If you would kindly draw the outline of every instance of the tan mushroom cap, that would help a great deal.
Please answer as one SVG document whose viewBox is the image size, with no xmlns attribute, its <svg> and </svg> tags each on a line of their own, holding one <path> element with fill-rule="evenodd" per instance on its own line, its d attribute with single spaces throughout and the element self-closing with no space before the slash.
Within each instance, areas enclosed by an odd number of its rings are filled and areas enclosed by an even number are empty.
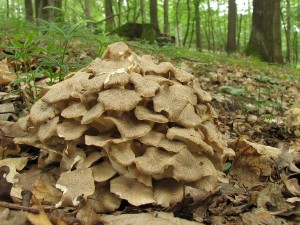
<svg viewBox="0 0 300 225">
<path fill-rule="evenodd" d="M 82 116 L 86 114 L 87 110 L 85 105 L 80 102 L 72 102 L 68 107 L 63 110 L 62 109 L 61 116 L 63 116 L 65 118 L 74 118 Z"/>
<path fill-rule="evenodd" d="M 195 80 L 194 78 L 192 86 L 200 102 L 210 102 L 212 99 L 211 95 L 207 92 L 201 89 L 199 82 L 196 78 Z"/>
<path fill-rule="evenodd" d="M 186 149 L 182 149 L 181 151 L 177 153 L 170 159 L 170 163 L 173 167 L 173 175 L 172 177 L 176 179 L 178 181 L 182 181 L 191 182 L 199 180 L 203 175 L 203 170 L 202 166 L 198 163 L 197 159 L 194 157 L 192 153 Z"/>
<path fill-rule="evenodd" d="M 143 156 L 137 157 L 134 161 L 138 170 L 145 174 L 150 175 L 162 174 L 169 167 L 170 163 L 170 159 L 172 156 L 171 154 L 165 151 L 159 149 L 155 147 L 148 147 L 145 152 Z"/>
<path fill-rule="evenodd" d="M 157 132 L 152 130 L 144 136 L 137 139 L 140 141 L 140 142 L 146 145 L 148 145 L 162 148 L 170 152 L 172 152 L 177 153 L 180 149 L 188 147 L 183 143 L 178 141 L 174 141 L 167 139 L 165 134 Z"/>
<path fill-rule="evenodd" d="M 131 73 L 130 76 L 130 82 L 134 83 L 135 89 L 141 96 L 146 97 L 153 97 L 157 91 L 160 87 L 160 86 L 157 82 L 150 80 L 144 79 L 144 77 L 137 73 Z"/>
<path fill-rule="evenodd" d="M 84 151 L 80 148 L 76 147 L 76 144 L 71 142 L 67 144 L 67 148 L 63 151 L 62 159 L 61 160 L 60 167 L 62 171 L 68 171 L 72 170 L 75 165 L 76 164 L 86 158 L 86 155 Z"/>
<path fill-rule="evenodd" d="M 145 120 L 154 122 L 159 123 L 167 123 L 168 121 L 168 119 L 164 116 L 163 115 L 150 110 L 147 108 L 143 106 L 139 106 L 139 105 L 135 107 L 134 113 L 135 115 L 138 120 Z"/>
<path fill-rule="evenodd" d="M 21 129 L 21 130 L 26 131 L 27 131 L 27 130 L 30 126 L 31 125 L 30 114 L 27 115 L 23 117 L 19 118 L 17 122 L 19 126 Z"/>
<path fill-rule="evenodd" d="M 108 46 L 102 56 L 102 59 L 119 60 L 125 57 L 128 57 L 131 53 L 131 51 L 127 45 L 123 42 L 116 42 L 116 43 L 109 45 Z"/>
<path fill-rule="evenodd" d="M 68 171 L 64 173 L 61 174 L 56 184 L 56 188 L 58 188 L 63 191 L 63 195 L 61 201 L 55 206 L 58 207 L 62 204 L 68 206 L 76 206 L 80 203 L 77 199 L 78 197 L 82 197 L 86 198 L 91 195 L 95 192 L 95 188 L 94 181 L 92 174 L 92 170 L 89 168 L 85 169 L 81 169 L 72 171 Z"/>
<path fill-rule="evenodd" d="M 40 141 L 44 142 L 50 138 L 54 135 L 56 134 L 57 125 L 59 121 L 59 117 L 53 117 L 55 118 L 51 119 L 45 123 L 40 126 L 38 133 L 38 137 Z"/>
<path fill-rule="evenodd" d="M 135 155 L 131 147 L 131 142 L 123 142 L 125 143 L 115 144 L 111 145 L 109 148 L 108 154 L 110 158 L 111 158 L 116 162 L 121 165 L 125 166 L 129 166 L 135 159 Z"/>
<path fill-rule="evenodd" d="M 190 129 L 175 127 L 171 127 L 173 128 L 168 129 L 167 135 L 166 135 L 168 139 L 173 140 L 178 140 L 184 142 L 188 147 L 190 151 L 197 152 L 205 153 L 211 155 L 214 153 L 213 148 L 209 145 L 204 142 L 204 136 L 202 132 L 201 131 L 197 131 L 193 129 L 189 128 Z"/>
<path fill-rule="evenodd" d="M 122 199 L 124 199 L 128 201 L 131 205 L 138 206 L 146 204 L 156 203 L 153 197 L 153 193 L 151 188 L 146 186 L 135 179 L 122 176 L 121 176 L 114 179 L 110 182 L 110 191 L 118 196 Z"/>
<path fill-rule="evenodd" d="M 51 88 L 41 99 L 45 102 L 50 104 L 53 103 L 69 99 L 70 95 L 75 91 L 75 86 L 74 88 L 75 82 L 72 82 L 72 79 L 68 79 L 54 85 Z"/>
<path fill-rule="evenodd" d="M 78 122 L 74 120 L 75 121 L 65 121 L 57 125 L 57 132 L 58 136 L 63 138 L 66 140 L 73 140 L 79 138 L 88 128 L 88 126 L 87 125 L 83 125 Z"/>
<path fill-rule="evenodd" d="M 211 112 L 210 109 L 207 104 L 199 104 L 195 106 L 195 109 L 197 114 L 201 119 L 203 122 L 209 120 L 211 120 L 213 117 Z"/>
<path fill-rule="evenodd" d="M 163 179 L 154 183 L 154 200 L 155 198 L 157 204 L 167 208 L 168 207 L 172 206 L 179 202 L 183 200 L 184 189 L 183 184 L 173 179 Z"/>
<path fill-rule="evenodd" d="M 115 138 L 113 138 L 109 135 L 101 135 L 95 136 L 85 135 L 85 143 L 86 145 L 90 145 L 94 146 L 103 147 L 107 145 L 113 144 L 117 144 L 122 143 L 127 141 L 127 139 Z"/>
<path fill-rule="evenodd" d="M 150 187 L 152 187 L 152 177 L 149 175 L 147 175 L 139 171 L 136 167 L 137 166 L 133 164 L 127 167 L 127 168 L 130 175 L 131 175 L 141 183 L 142 183 L 147 186 Z"/>
<path fill-rule="evenodd" d="M 106 110 L 125 111 L 129 111 L 133 109 L 141 100 L 141 98 L 138 93 L 132 90 L 122 89 L 110 89 L 99 93 L 99 95 L 98 102 L 102 103 L 104 106 Z"/>
<path fill-rule="evenodd" d="M 99 160 L 99 159 L 103 158 L 105 154 L 103 152 L 95 151 L 91 151 L 93 152 L 89 152 L 87 156 L 82 160 L 77 163 L 76 168 L 90 168 L 92 164 Z"/>
<path fill-rule="evenodd" d="M 104 82 L 107 77 L 107 75 L 102 74 L 104 75 L 99 75 L 87 80 L 84 80 L 80 81 L 81 83 L 82 88 L 90 92 L 98 92 L 102 90 L 104 85 Z"/>
<path fill-rule="evenodd" d="M 14 142 L 17 144 L 24 144 L 28 145 L 35 146 L 40 143 L 37 133 L 31 133 L 27 134 L 21 137 L 18 137 L 14 138 Z"/>
<path fill-rule="evenodd" d="M 160 85 L 166 85 L 171 86 L 177 83 L 177 82 L 172 81 L 174 80 L 170 80 L 164 77 L 157 75 L 148 75 L 148 74 L 144 76 L 144 79 L 156 82 L 157 83 Z"/>
<path fill-rule="evenodd" d="M 173 122 L 176 121 L 180 114 L 187 104 L 188 100 L 179 95 L 180 91 L 179 89 L 182 89 L 182 86 L 176 85 L 174 85 L 169 87 L 165 86 L 161 86 L 159 92 L 152 98 L 153 100 L 154 111 L 161 113 L 162 112 L 167 112 L 169 121 Z M 175 89 L 178 88 L 177 90 Z"/>
<path fill-rule="evenodd" d="M 97 182 L 103 182 L 108 180 L 114 176 L 117 172 L 113 167 L 109 161 L 103 161 L 103 162 L 97 165 L 91 167 L 91 169 L 93 173 L 94 180 Z"/>
<path fill-rule="evenodd" d="M 107 76 L 104 82 L 104 88 L 107 89 L 111 87 L 125 86 L 129 81 L 130 75 L 127 73 L 125 68 L 121 68 L 113 72 L 108 75 Z"/>
<path fill-rule="evenodd" d="M 84 114 L 81 121 L 81 124 L 88 124 L 92 122 L 101 116 L 105 111 L 105 109 L 102 103 L 98 103 L 95 105 Z"/>
<path fill-rule="evenodd" d="M 109 185 L 103 185 L 97 184 L 95 188 L 95 193 L 88 198 L 87 201 L 95 211 L 97 213 L 107 213 L 115 211 L 116 209 L 120 207 L 121 201 L 122 200 L 115 195 L 116 194 L 111 193 L 109 189 Z"/>
<path fill-rule="evenodd" d="M 194 106 L 189 103 L 188 103 L 179 116 L 176 122 L 185 127 L 190 128 L 196 127 L 200 125 L 203 121 L 201 117 L 198 116 L 195 112 Z"/>
<path fill-rule="evenodd" d="M 54 107 L 40 99 L 31 107 L 30 114 L 30 120 L 36 125 L 53 118 L 58 114 L 58 110 Z"/>
<path fill-rule="evenodd" d="M 113 117 L 106 117 L 106 119 L 113 121 L 116 125 L 123 139 L 135 139 L 141 137 L 145 135 L 151 130 L 152 126 L 152 124 L 144 121 L 140 121 L 136 119 L 133 113 L 123 113 L 122 115 L 117 118 Z"/>
</svg>

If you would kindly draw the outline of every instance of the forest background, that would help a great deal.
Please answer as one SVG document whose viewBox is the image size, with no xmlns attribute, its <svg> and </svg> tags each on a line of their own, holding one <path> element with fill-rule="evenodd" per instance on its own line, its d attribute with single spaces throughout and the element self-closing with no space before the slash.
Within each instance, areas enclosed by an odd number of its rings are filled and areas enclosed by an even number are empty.
<svg viewBox="0 0 300 225">
<path fill-rule="evenodd" d="M 173 1 L 163 0 L 120 0 L 116 1 L 78 0 L 7 0 L 0 3 L 1 32 L 3 36 L 12 30 L 17 40 L 19 36 L 31 36 L 27 33 L 32 33 L 38 30 L 43 32 L 43 28 L 34 26 L 40 24 L 41 20 L 63 24 L 67 26 L 81 23 L 85 33 L 106 35 L 113 30 L 128 22 L 143 23 L 151 23 L 159 28 L 162 33 L 176 37 L 176 46 L 182 46 L 215 52 L 235 52 L 257 56 L 264 61 L 281 63 L 285 62 L 297 66 L 299 60 L 300 0 L 266 0 L 262 1 L 256 0 L 178 0 Z M 51 9 L 46 6 L 52 6 L 57 8 Z"/>
</svg>

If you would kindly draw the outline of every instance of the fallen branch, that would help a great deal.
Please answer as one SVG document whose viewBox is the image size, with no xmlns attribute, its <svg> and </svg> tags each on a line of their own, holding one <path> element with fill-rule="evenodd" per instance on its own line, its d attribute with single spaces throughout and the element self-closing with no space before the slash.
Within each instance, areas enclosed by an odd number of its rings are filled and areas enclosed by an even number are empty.
<svg viewBox="0 0 300 225">
<path fill-rule="evenodd" d="M 36 208 L 23 206 L 13 203 L 3 202 L 5 201 L 0 201 L 0 207 L 12 209 L 19 210 L 27 211 L 28 212 L 37 214 L 40 213 L 40 210 Z"/>
</svg>

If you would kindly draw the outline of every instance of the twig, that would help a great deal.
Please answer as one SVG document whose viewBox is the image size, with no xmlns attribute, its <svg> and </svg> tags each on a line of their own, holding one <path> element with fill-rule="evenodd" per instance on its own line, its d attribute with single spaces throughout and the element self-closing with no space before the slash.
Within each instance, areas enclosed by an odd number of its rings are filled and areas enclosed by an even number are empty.
<svg viewBox="0 0 300 225">
<path fill-rule="evenodd" d="M 37 214 L 41 211 L 39 209 L 31 207 L 22 206 L 14 203 L 10 203 L 2 201 L 0 201 L 0 207 L 12 209 L 27 211 L 33 213 Z"/>
<path fill-rule="evenodd" d="M 133 10 L 130 8 L 128 9 L 127 9 L 117 14 L 114 14 L 110 16 L 106 17 L 106 18 L 96 22 L 93 23 L 95 24 L 99 24 L 109 19 L 120 15 L 128 11 Z"/>
<path fill-rule="evenodd" d="M 204 64 L 208 64 L 207 63 L 203 63 L 202 61 L 194 59 L 190 59 L 186 57 L 176 57 L 172 59 L 174 59 L 174 60 L 178 59 L 182 59 L 187 61 L 196 62 L 200 63 L 204 65 Z"/>
</svg>

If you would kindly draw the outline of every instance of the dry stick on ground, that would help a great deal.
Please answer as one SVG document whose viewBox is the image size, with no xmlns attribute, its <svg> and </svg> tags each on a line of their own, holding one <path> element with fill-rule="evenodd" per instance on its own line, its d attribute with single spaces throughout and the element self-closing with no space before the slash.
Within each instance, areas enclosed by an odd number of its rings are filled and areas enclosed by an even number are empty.
<svg viewBox="0 0 300 225">
<path fill-rule="evenodd" d="M 31 207 L 27 207 L 12 203 L 4 202 L 5 201 L 0 201 L 0 207 L 12 209 L 19 210 L 28 211 L 28 212 L 37 214 L 40 213 L 40 210 L 36 208 Z"/>
</svg>

